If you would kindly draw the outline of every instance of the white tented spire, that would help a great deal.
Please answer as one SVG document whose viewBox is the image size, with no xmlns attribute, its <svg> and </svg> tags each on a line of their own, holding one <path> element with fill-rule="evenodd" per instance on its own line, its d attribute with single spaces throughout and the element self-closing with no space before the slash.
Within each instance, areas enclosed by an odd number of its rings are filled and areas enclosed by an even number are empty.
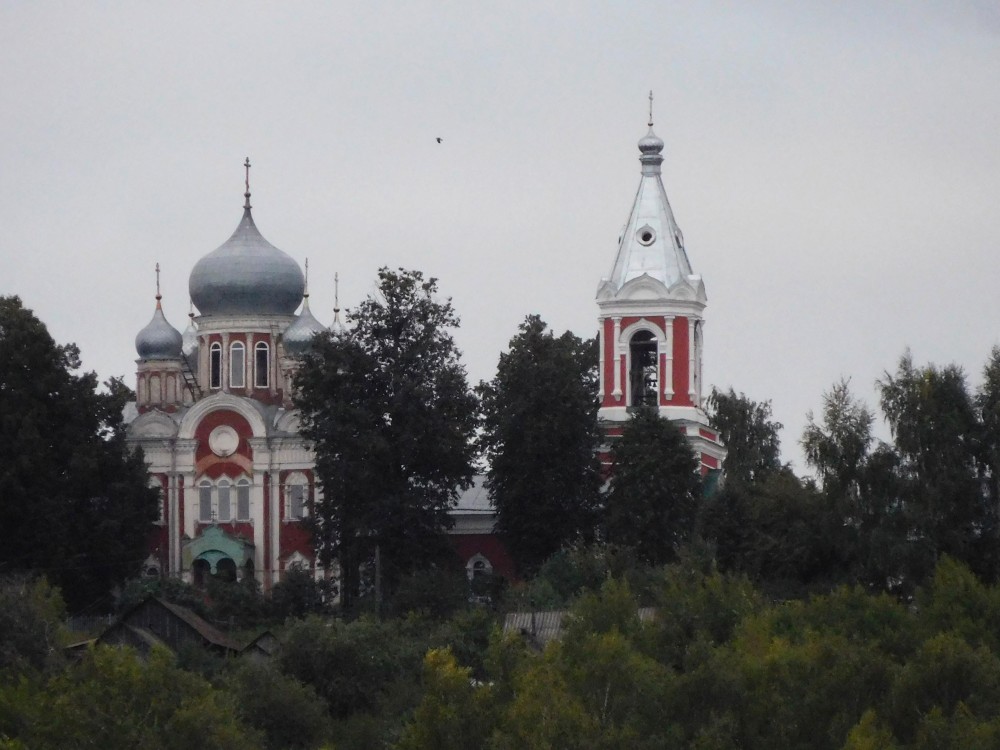
<svg viewBox="0 0 1000 750">
<path fill-rule="evenodd" d="M 661 178 L 663 141 L 654 134 L 650 116 L 649 131 L 638 143 L 642 168 L 639 187 L 619 244 L 618 250 L 611 273 L 607 280 L 615 293 L 631 280 L 646 275 L 661 282 L 668 289 L 681 280 L 687 280 L 693 273 L 684 247 L 683 236 L 674 217 Z"/>
</svg>

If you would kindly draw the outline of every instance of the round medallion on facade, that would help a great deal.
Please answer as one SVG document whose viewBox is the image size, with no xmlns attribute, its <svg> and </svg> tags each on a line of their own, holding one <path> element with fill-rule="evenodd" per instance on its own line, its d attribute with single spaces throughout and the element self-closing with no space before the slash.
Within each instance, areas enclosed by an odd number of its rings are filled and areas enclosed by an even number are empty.
<svg viewBox="0 0 1000 750">
<path fill-rule="evenodd" d="M 234 454 L 239 446 L 239 436 L 235 430 L 231 426 L 225 425 L 221 425 L 212 430 L 209 436 L 208 442 L 210 448 L 215 455 L 225 458 Z"/>
</svg>

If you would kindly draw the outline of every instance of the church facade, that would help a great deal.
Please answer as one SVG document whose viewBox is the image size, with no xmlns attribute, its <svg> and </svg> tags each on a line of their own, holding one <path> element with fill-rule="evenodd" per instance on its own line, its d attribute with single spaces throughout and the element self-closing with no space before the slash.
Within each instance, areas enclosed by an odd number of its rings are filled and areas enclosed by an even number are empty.
<svg viewBox="0 0 1000 750">
<path fill-rule="evenodd" d="M 253 220 L 248 177 L 242 218 L 229 240 L 197 261 L 188 280 L 193 311 L 183 334 L 167 322 L 158 289 L 153 317 L 137 336 L 136 402 L 127 415 L 129 443 L 142 448 L 162 501 L 160 520 L 151 538 L 145 568 L 149 575 L 172 575 L 197 584 L 212 574 L 237 579 L 254 575 L 266 591 L 293 567 L 312 571 L 318 578 L 334 573 L 318 566 L 304 519 L 321 490 L 314 471 L 314 455 L 300 431 L 299 416 L 291 400 L 291 386 L 299 356 L 325 327 L 311 314 L 305 274 L 294 259 L 264 239 Z M 702 279 L 693 272 L 660 177 L 663 142 L 653 134 L 651 121 L 648 134 L 639 141 L 641 169 L 640 185 L 610 273 L 598 287 L 601 418 L 610 444 L 636 407 L 651 406 L 680 426 L 699 456 L 703 472 L 720 472 L 726 452 L 702 408 L 703 315 L 707 300 Z M 455 547 L 469 573 L 513 574 L 512 562 L 493 532 L 494 514 L 481 476 L 453 509 Z M 336 309 L 331 330 L 343 331 Z M 610 448 L 600 451 L 607 462 Z"/>
</svg>

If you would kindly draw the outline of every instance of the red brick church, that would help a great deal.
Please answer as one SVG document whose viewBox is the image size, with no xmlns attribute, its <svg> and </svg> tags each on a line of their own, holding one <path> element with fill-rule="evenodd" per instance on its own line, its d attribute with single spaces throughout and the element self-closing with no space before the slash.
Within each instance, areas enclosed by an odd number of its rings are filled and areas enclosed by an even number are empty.
<svg viewBox="0 0 1000 750">
<path fill-rule="evenodd" d="M 158 291 L 152 321 L 137 334 L 136 402 L 127 415 L 129 441 L 142 447 L 162 500 L 160 518 L 144 568 L 149 575 L 172 575 L 197 584 L 209 575 L 256 576 L 266 591 L 294 566 L 320 577 L 336 574 L 318 566 L 303 520 L 321 489 L 316 480 L 312 450 L 300 433 L 299 416 L 291 401 L 290 385 L 298 359 L 316 333 L 328 329 L 311 314 L 305 274 L 293 258 L 267 241 L 256 227 L 252 213 L 248 175 L 242 217 L 230 238 L 196 262 L 188 282 L 193 309 L 183 335 L 166 320 Z M 726 453 L 702 408 L 703 316 L 707 300 L 701 276 L 694 274 L 661 180 L 662 142 L 650 131 L 639 141 L 641 181 L 608 278 L 601 279 L 597 294 L 600 328 L 600 415 L 612 440 L 634 406 L 651 405 L 679 424 L 700 457 L 703 472 L 719 472 Z M 513 574 L 513 564 L 493 530 L 493 511 L 481 476 L 454 508 L 453 540 L 470 577 L 482 573 Z M 336 310 L 330 329 L 342 329 Z"/>
</svg>

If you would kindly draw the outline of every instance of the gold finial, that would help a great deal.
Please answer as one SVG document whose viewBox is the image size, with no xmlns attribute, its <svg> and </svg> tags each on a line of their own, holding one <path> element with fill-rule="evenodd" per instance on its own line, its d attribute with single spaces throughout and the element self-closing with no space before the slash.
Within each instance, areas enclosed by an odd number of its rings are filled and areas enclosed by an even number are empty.
<svg viewBox="0 0 1000 750">
<path fill-rule="evenodd" d="M 652 129 L 653 123 L 653 92 L 654 91 L 650 90 L 649 95 L 649 119 L 648 126 Z"/>
<path fill-rule="evenodd" d="M 246 157 L 244 164 L 246 176 L 245 177 L 245 209 L 250 209 L 250 197 L 249 174 L 250 165 L 249 157 Z"/>
<path fill-rule="evenodd" d="M 155 264 L 156 286 L 156 296 L 155 298 L 158 304 L 158 306 L 161 299 L 160 280 L 160 266 L 158 262 Z"/>
</svg>

